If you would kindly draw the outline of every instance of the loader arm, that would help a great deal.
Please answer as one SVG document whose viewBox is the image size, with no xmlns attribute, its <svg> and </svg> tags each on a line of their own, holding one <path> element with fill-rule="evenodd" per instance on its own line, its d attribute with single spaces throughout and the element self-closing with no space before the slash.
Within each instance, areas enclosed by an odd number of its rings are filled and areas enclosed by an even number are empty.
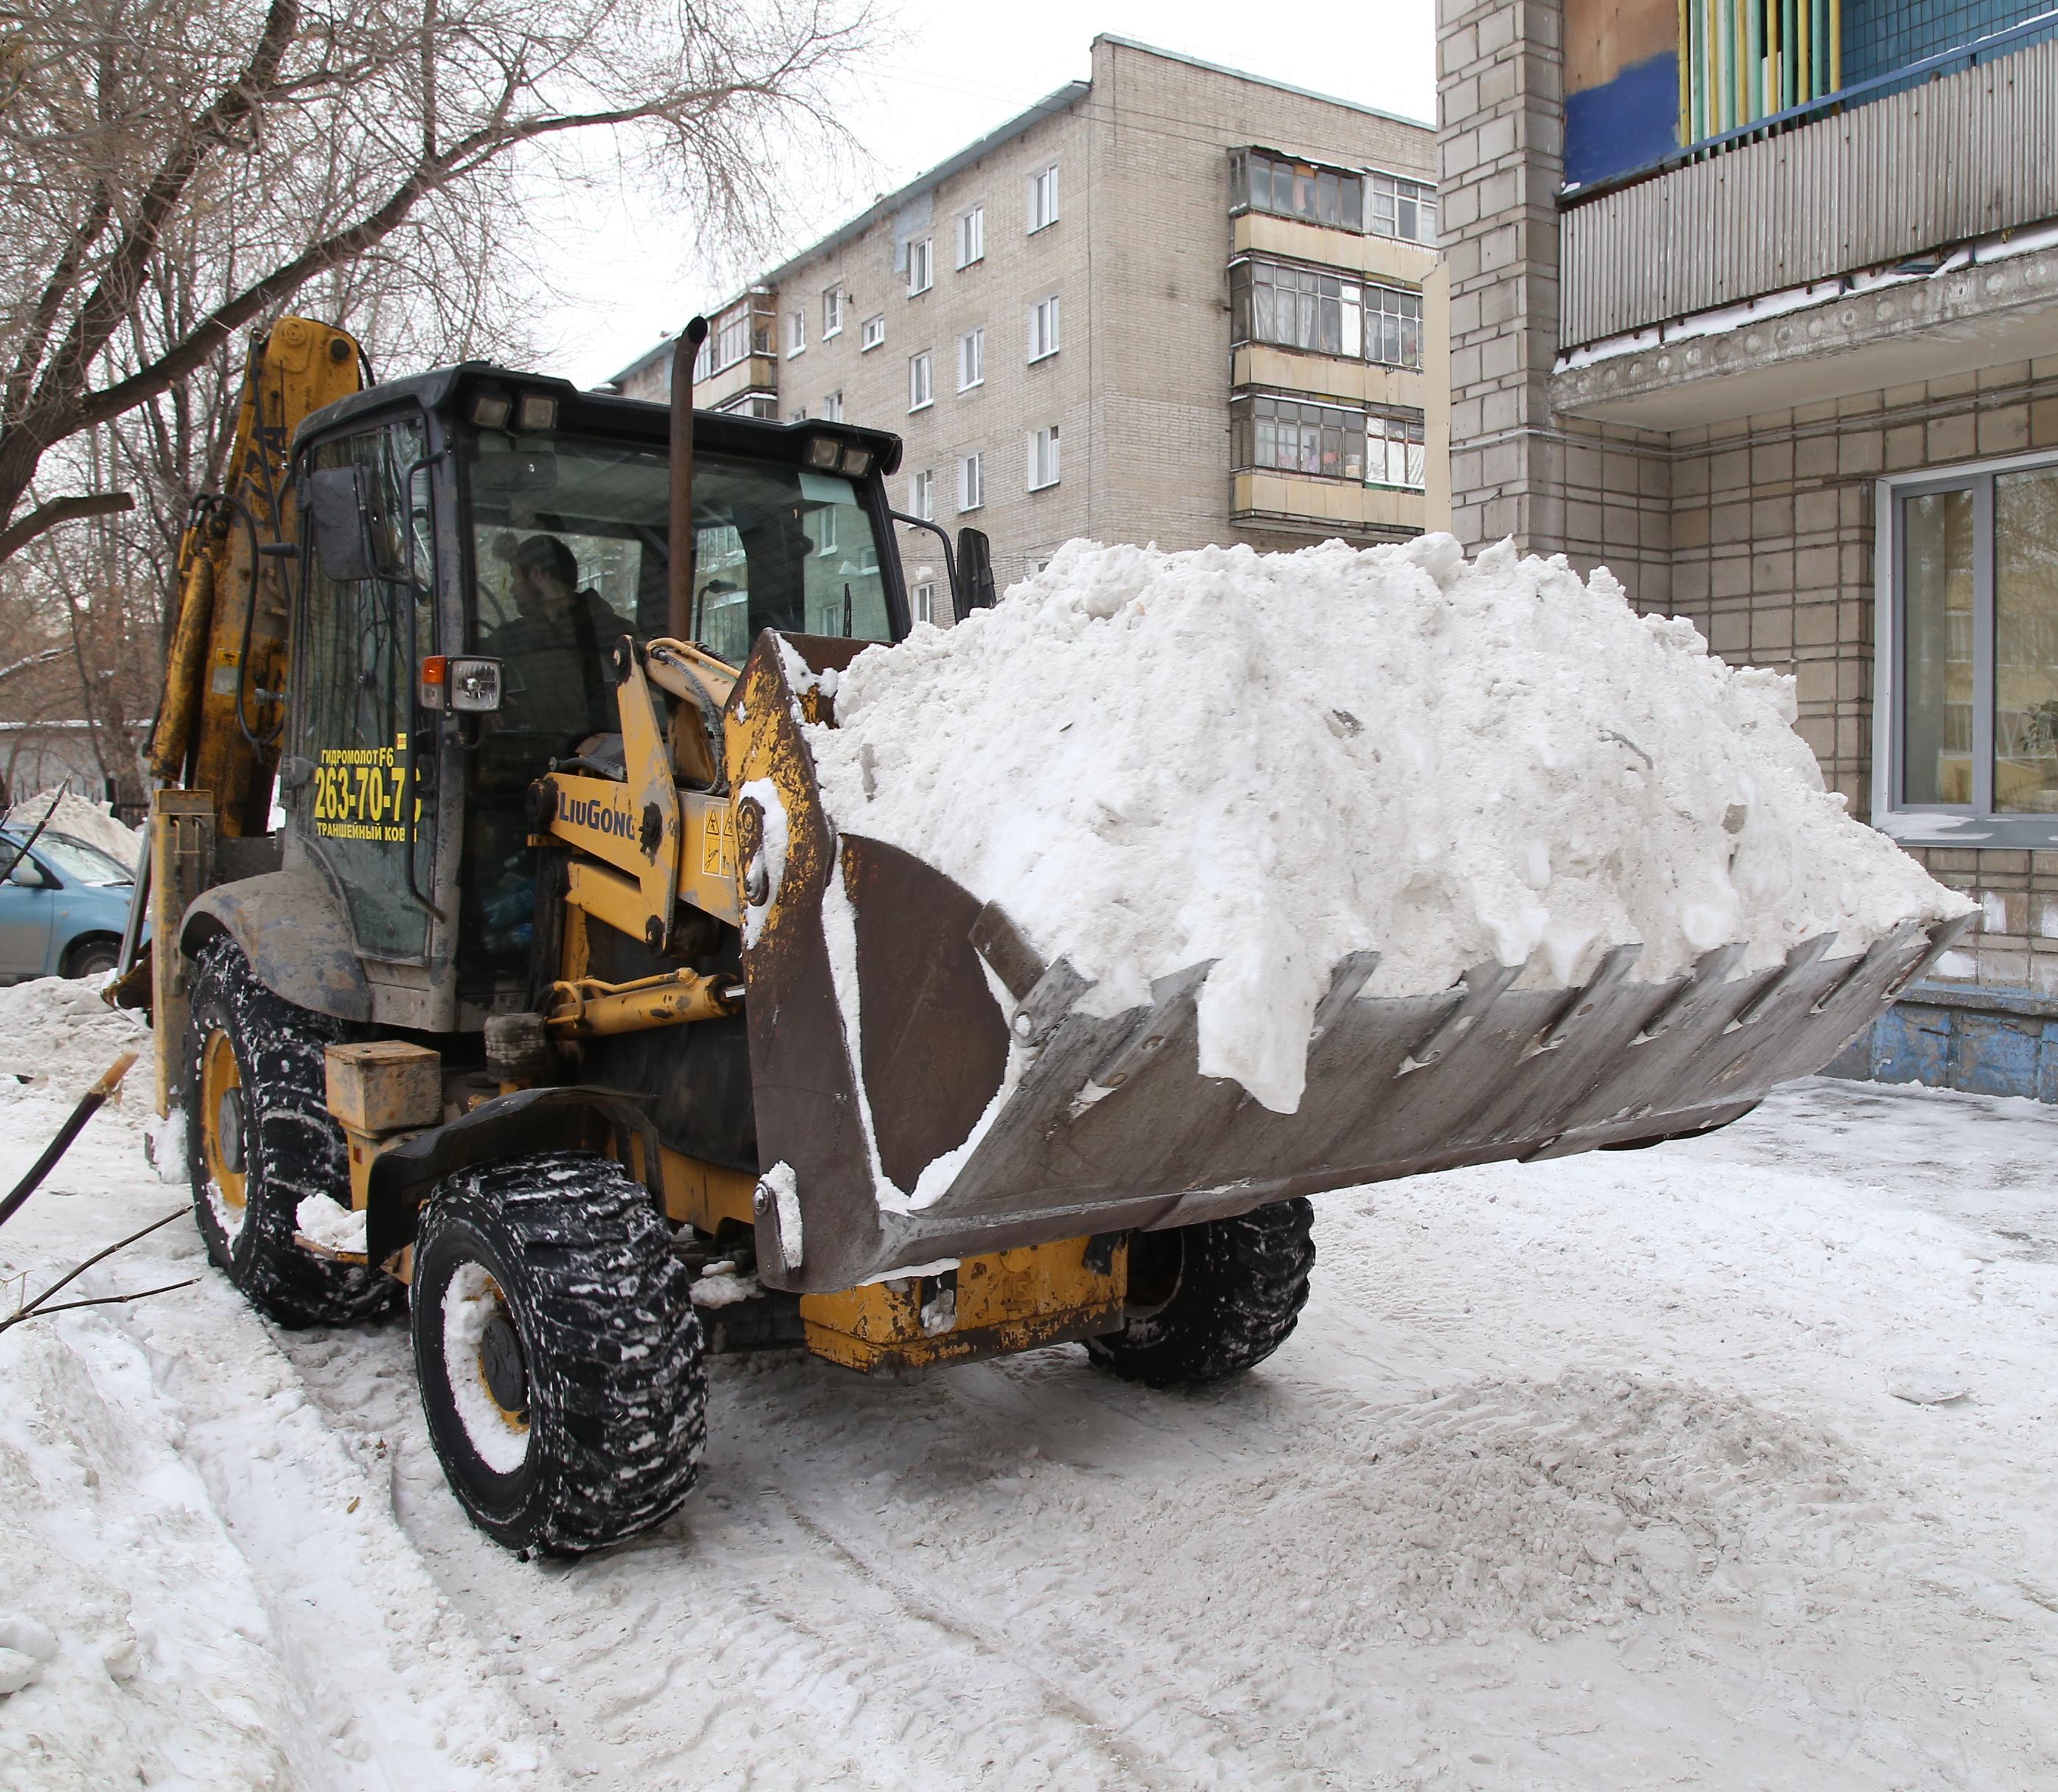
<svg viewBox="0 0 2058 1792">
<path fill-rule="evenodd" d="M 276 868 L 265 848 L 284 715 L 293 578 L 300 530 L 288 468 L 294 433 L 306 416 L 360 387 L 361 350 L 346 332 L 310 320 L 286 316 L 251 341 L 221 491 L 196 499 L 181 540 L 177 565 L 178 604 L 147 765 L 157 787 L 153 798 L 149 856 L 136 894 L 117 976 L 106 994 L 113 1004 L 149 1009 L 156 1021 L 157 1109 L 168 1113 L 179 1074 L 175 1059 L 183 1044 L 185 991 L 178 951 L 153 944 L 175 940 L 189 906 L 221 877 Z M 153 946 L 142 944 L 146 920 Z"/>
</svg>

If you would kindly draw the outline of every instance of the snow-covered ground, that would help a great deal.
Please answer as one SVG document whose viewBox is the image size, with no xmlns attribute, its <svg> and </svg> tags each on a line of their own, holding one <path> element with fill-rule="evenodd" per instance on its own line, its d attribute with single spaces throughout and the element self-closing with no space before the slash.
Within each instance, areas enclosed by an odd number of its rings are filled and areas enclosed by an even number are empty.
<svg viewBox="0 0 2058 1792">
<path fill-rule="evenodd" d="M 776 1788 L 2024 1787 L 2058 1786 L 2058 1113 L 2023 1103 L 1817 1081 L 1791 1087 L 1733 1129 L 1690 1145 L 1429 1177 L 1319 1200 L 1317 1290 L 1297 1334 L 1270 1364 L 1237 1385 L 1168 1397 L 1110 1381 L 1073 1348 L 878 1384 L 795 1355 L 717 1363 L 705 1478 L 682 1514 L 640 1543 L 576 1567 L 517 1562 L 471 1530 L 443 1488 L 415 1405 L 404 1326 L 287 1336 L 244 1311 L 181 1219 L 86 1278 L 93 1294 L 202 1277 L 144 1305 L 89 1309 L 0 1334 L 0 1784 L 12 1788 Z M 0 1269 L 38 1289 L 54 1269 L 182 1202 L 142 1161 L 147 1063 L 0 1239 Z M 13 1182 L 121 1034 L 47 985 L 0 993 L 0 1067 L 50 1079 L 0 1082 L 0 1188 Z"/>
</svg>

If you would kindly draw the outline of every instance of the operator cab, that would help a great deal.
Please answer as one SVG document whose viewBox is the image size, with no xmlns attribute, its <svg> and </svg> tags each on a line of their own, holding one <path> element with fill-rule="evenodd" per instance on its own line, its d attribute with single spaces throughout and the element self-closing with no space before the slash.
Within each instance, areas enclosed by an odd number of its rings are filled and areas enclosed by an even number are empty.
<svg viewBox="0 0 2058 1792">
<path fill-rule="evenodd" d="M 289 725 L 280 785 L 291 832 L 328 871 L 344 896 L 360 955 L 392 979 L 447 986 L 451 966 L 466 1003 L 487 1007 L 520 994 L 530 971 L 537 863 L 525 807 L 530 785 L 555 761 L 606 752 L 616 726 L 614 650 L 625 634 L 643 642 L 669 634 L 669 407 L 581 391 L 566 383 L 472 364 L 356 393 L 308 418 L 296 437 L 295 465 L 309 547 L 294 630 L 292 688 L 304 693 Z M 694 637 L 715 655 L 739 666 L 763 629 L 887 642 L 905 637 L 910 618 L 883 480 L 900 459 L 896 437 L 842 424 L 790 425 L 697 411 L 694 415 Z M 454 715 L 425 705 L 420 681 L 424 662 L 463 654 L 500 662 L 500 701 L 492 713 Z"/>
</svg>

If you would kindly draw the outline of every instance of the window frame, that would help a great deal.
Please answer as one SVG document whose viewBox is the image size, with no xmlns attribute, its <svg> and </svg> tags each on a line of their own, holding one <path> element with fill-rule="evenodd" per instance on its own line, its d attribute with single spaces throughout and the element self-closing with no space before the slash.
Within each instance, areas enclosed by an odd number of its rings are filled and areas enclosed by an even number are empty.
<svg viewBox="0 0 2058 1792">
<path fill-rule="evenodd" d="M 910 594 L 911 616 L 912 622 L 934 625 L 935 580 L 920 580 L 912 586 Z"/>
<path fill-rule="evenodd" d="M 1061 423 L 1055 423 L 1027 431 L 1027 471 L 1026 490 L 1032 493 L 1053 489 L 1062 482 L 1062 454 Z M 1050 475 L 1039 482 L 1036 476 L 1041 469 L 1042 455 L 1038 443 L 1047 439 L 1049 446 Z"/>
<path fill-rule="evenodd" d="M 1058 354 L 1062 348 L 1061 292 L 1052 292 L 1031 302 L 1027 312 L 1028 339 L 1026 364 L 1035 365 Z M 1043 339 L 1039 324 L 1047 315 L 1050 326 L 1047 341 Z"/>
<path fill-rule="evenodd" d="M 924 350 L 908 357 L 908 414 L 912 415 L 931 407 L 934 404 L 933 351 Z M 916 372 L 918 367 L 922 371 L 919 385 L 921 396 L 916 397 L 918 385 Z"/>
<path fill-rule="evenodd" d="M 819 413 L 821 421 L 841 423 L 844 419 L 844 392 L 840 387 L 824 395 Z"/>
<path fill-rule="evenodd" d="M 984 488 L 983 450 L 979 450 L 959 456 L 958 475 L 957 511 L 959 515 L 969 514 L 983 508 L 985 502 Z"/>
<path fill-rule="evenodd" d="M 933 468 L 924 468 L 908 473 L 908 513 L 926 522 L 934 520 L 935 487 Z"/>
<path fill-rule="evenodd" d="M 1996 615 L 1993 481 L 2006 474 L 2058 469 L 2058 453 L 2048 449 L 1913 471 L 1878 479 L 1874 483 L 1874 635 L 1871 783 L 1873 826 L 1904 844 L 1964 848 L 2049 850 L 2058 847 L 2058 814 L 2008 814 L 1992 812 Z M 1973 498 L 1973 801 L 1966 805 L 1909 805 L 1905 798 L 1902 755 L 1905 738 L 1901 662 L 1906 638 L 1904 504 L 1910 498 L 1969 487 Z"/>
<path fill-rule="evenodd" d="M 1059 175 L 1059 162 L 1055 158 L 1027 176 L 1026 235 L 1033 236 L 1054 225 L 1059 220 L 1061 200 Z M 1047 195 L 1047 211 L 1043 209 L 1040 202 Z"/>
<path fill-rule="evenodd" d="M 1441 225 L 1440 187 L 1434 181 L 1374 168 L 1365 172 L 1364 214 L 1365 233 L 1384 240 L 1411 243 L 1431 250 L 1436 248 Z M 1435 226 L 1429 236 L 1404 235 L 1398 228 L 1401 205 L 1404 198 L 1416 207 L 1418 224 L 1425 211 Z M 1377 228 L 1374 222 L 1380 193 L 1376 183 L 1383 181 L 1392 184 L 1396 228 L 1392 232 Z M 1403 189 L 1413 189 L 1404 194 Z"/>
<path fill-rule="evenodd" d="M 981 262 L 984 258 L 983 205 L 983 202 L 968 207 L 956 220 L 956 268 L 960 271 Z"/>
<path fill-rule="evenodd" d="M 886 334 L 884 314 L 881 312 L 864 320 L 860 325 L 860 354 L 868 352 L 884 345 Z"/>
<path fill-rule="evenodd" d="M 983 355 L 984 327 L 981 324 L 963 332 L 958 338 L 957 372 L 957 391 L 961 394 L 977 389 L 984 384 Z M 971 376 L 967 378 L 967 365 L 971 368 Z M 967 351 L 970 349 L 969 362 Z"/>
<path fill-rule="evenodd" d="M 794 308 L 788 314 L 785 358 L 792 359 L 805 352 L 808 346 L 806 307 L 803 305 Z"/>
<path fill-rule="evenodd" d="M 907 296 L 911 299 L 923 295 L 932 288 L 934 282 L 933 236 L 909 241 L 908 244 L 908 279 Z M 918 260 L 921 269 L 920 284 L 915 284 Z"/>
<path fill-rule="evenodd" d="M 825 340 L 840 334 L 844 328 L 844 294 L 840 281 L 824 289 L 822 294 L 823 316 L 822 339 Z"/>
</svg>

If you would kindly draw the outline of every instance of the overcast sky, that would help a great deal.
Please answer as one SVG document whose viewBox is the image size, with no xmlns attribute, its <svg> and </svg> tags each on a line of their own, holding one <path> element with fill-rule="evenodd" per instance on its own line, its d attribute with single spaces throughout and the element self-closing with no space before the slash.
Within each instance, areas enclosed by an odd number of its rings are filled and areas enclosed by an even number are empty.
<svg viewBox="0 0 2058 1792">
<path fill-rule="evenodd" d="M 902 0 L 896 10 L 902 42 L 880 56 L 867 82 L 871 98 L 848 120 L 872 165 L 848 190 L 820 192 L 797 201 L 785 241 L 770 246 L 764 266 L 815 239 L 882 193 L 892 190 L 1060 86 L 1090 74 L 1089 45 L 1098 33 L 1108 32 L 1428 122 L 1434 116 L 1432 0 L 1372 0 L 1357 6 L 1226 4 L 1218 0 L 1046 0 L 1019 6 L 985 0 Z M 621 197 L 583 194 L 574 217 L 543 220 L 550 277 L 562 298 L 540 308 L 536 333 L 551 371 L 587 385 L 605 378 L 729 289 L 665 224 Z"/>
</svg>

